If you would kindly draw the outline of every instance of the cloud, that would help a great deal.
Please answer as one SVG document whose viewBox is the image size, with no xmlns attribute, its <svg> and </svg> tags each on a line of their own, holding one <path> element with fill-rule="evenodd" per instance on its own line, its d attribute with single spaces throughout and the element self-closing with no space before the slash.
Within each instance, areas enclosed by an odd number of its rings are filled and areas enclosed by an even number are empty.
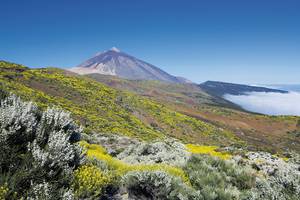
<svg viewBox="0 0 300 200">
<path fill-rule="evenodd" d="M 252 92 L 244 95 L 227 95 L 229 94 L 224 95 L 224 98 L 234 103 L 239 105 L 243 108 L 249 111 L 265 114 L 272 115 L 295 115 L 300 116 L 300 93 L 296 92 L 291 92 L 283 94 L 281 93 L 274 93 L 256 92 Z"/>
</svg>

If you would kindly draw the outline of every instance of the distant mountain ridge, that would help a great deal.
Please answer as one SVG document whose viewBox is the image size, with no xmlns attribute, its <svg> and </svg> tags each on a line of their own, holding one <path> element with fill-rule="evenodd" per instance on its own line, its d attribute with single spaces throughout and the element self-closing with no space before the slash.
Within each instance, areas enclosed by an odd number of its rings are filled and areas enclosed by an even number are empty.
<svg viewBox="0 0 300 200">
<path fill-rule="evenodd" d="M 269 87 L 276 89 L 284 90 L 292 92 L 300 92 L 300 84 L 275 84 L 271 85 L 266 85 L 267 87 L 271 86 Z"/>
<path fill-rule="evenodd" d="M 156 80 L 174 83 L 191 83 L 187 79 L 170 75 L 166 72 L 155 66 L 136 58 L 121 51 L 115 47 L 107 51 L 97 54 L 93 57 L 87 60 L 78 66 L 73 68 L 69 69 L 71 71 L 80 74 L 91 74 L 96 73 L 105 75 L 109 75 L 118 76 L 118 77 L 132 80 Z"/>
<path fill-rule="evenodd" d="M 199 87 L 209 94 L 215 96 L 222 97 L 226 94 L 235 95 L 244 95 L 245 93 L 252 92 L 265 92 L 284 93 L 289 93 L 286 91 L 277 89 L 273 89 L 264 87 L 260 87 L 247 85 L 230 83 L 214 81 L 207 81 L 199 85 Z"/>
</svg>

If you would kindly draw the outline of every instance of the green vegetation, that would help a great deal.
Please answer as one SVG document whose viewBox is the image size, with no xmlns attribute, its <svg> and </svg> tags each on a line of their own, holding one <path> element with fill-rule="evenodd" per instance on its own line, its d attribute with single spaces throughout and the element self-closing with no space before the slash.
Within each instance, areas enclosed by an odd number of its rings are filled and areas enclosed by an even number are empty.
<svg viewBox="0 0 300 200">
<path fill-rule="evenodd" d="M 25 102 L 13 95 L 4 98 L 0 103 L 0 200 L 30 199 L 35 200 L 41 199 L 45 200 L 110 199 L 117 199 L 121 198 L 151 200 L 155 199 L 176 200 L 188 199 L 199 200 L 255 200 L 264 199 L 268 200 L 279 199 L 287 200 L 296 199 L 300 194 L 299 155 L 293 156 L 287 162 L 280 158 L 264 152 L 249 152 L 244 155 L 230 158 L 226 154 L 216 151 L 217 147 L 211 146 L 185 145 L 175 140 L 169 139 L 165 142 L 161 141 L 147 143 L 115 135 L 100 136 L 100 134 L 88 135 L 83 133 L 70 117 L 70 113 L 54 108 L 39 109 L 33 102 Z M 115 138 L 114 142 L 126 144 L 125 149 L 120 150 L 118 146 L 111 146 L 111 138 Z M 81 137 L 91 142 L 96 142 L 91 144 L 81 139 Z M 129 162 L 133 157 L 136 163 Z M 183 157 L 179 162 L 178 157 Z M 136 151 L 131 147 L 137 147 Z M 128 143 L 134 145 L 129 147 Z M 104 148 L 99 143 L 103 144 Z"/>
<path fill-rule="evenodd" d="M 184 168 L 189 177 L 193 187 L 200 191 L 206 200 L 223 200 L 242 199 L 243 193 L 252 188 L 255 184 L 255 176 L 251 172 L 251 170 L 244 169 L 236 164 L 227 162 L 217 158 L 206 156 L 194 155 L 188 162 Z"/>
</svg>

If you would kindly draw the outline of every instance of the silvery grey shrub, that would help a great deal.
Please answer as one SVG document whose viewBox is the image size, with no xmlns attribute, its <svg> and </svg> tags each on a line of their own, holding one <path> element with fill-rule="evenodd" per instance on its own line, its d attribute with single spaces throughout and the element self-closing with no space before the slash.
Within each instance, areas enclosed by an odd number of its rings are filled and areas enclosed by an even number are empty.
<svg viewBox="0 0 300 200">
<path fill-rule="evenodd" d="M 63 173 L 68 174 L 72 173 L 74 167 L 78 165 L 80 160 L 79 158 L 81 150 L 78 145 L 74 145 L 73 142 L 79 141 L 81 129 L 76 126 L 73 121 L 70 117 L 70 114 L 57 109 L 49 108 L 42 114 L 41 118 L 37 127 L 36 136 L 32 142 L 28 144 L 28 150 L 31 152 L 37 166 L 40 167 L 45 167 L 50 169 L 49 172 L 50 178 L 52 173 L 52 169 L 61 169 Z"/>
<path fill-rule="evenodd" d="M 182 166 L 186 164 L 191 155 L 183 144 L 173 139 L 166 139 L 163 141 L 158 141 L 150 143 L 142 142 L 138 144 L 132 145 L 128 147 L 116 157 L 128 163 L 133 164 L 141 163 L 146 164 L 163 163 L 176 166 Z"/>
<path fill-rule="evenodd" d="M 2 100 L 0 104 L 0 181 L 7 182 L 9 187 L 16 190 L 19 195 L 33 194 L 32 199 L 36 196 L 40 196 L 39 192 L 44 192 L 44 195 L 50 196 L 52 200 L 62 198 L 53 194 L 72 196 L 69 188 L 71 183 L 73 170 L 80 164 L 81 158 L 81 148 L 75 143 L 80 140 L 81 128 L 78 127 L 71 118 L 70 114 L 55 108 L 49 108 L 45 111 L 39 110 L 36 105 L 31 102 L 25 102 L 15 95 L 11 95 Z M 51 190 L 57 191 L 53 193 L 46 194 Z M 60 192 L 64 190 L 69 192 Z"/>
<path fill-rule="evenodd" d="M 216 158 L 210 156 L 202 155 L 193 155 L 188 162 L 184 169 L 190 180 L 192 185 L 195 189 L 200 191 L 203 196 L 205 200 L 216 200 L 223 199 L 221 200 L 241 199 L 244 192 L 250 190 L 254 184 L 256 180 L 252 176 L 252 170 L 238 165 L 232 161 L 227 161 Z"/>
<path fill-rule="evenodd" d="M 247 199 L 255 200 L 264 199 L 269 200 L 278 199 L 282 200 L 299 199 L 300 193 L 300 166 L 298 160 L 299 155 L 295 154 L 293 159 L 291 157 L 290 161 L 286 162 L 282 159 L 265 152 L 250 152 L 245 156 L 247 156 L 246 163 L 251 166 L 258 170 L 262 176 L 256 177 L 256 186 L 252 189 L 250 194 Z"/>
<path fill-rule="evenodd" d="M 188 186 L 184 183 L 178 178 L 170 175 L 165 172 L 161 171 L 133 171 L 128 173 L 122 178 L 122 182 L 128 193 L 129 199 L 134 200 L 160 200 L 164 199 L 169 200 L 202 200 L 203 198 L 199 191 L 196 191 L 192 188 Z"/>
<path fill-rule="evenodd" d="M 99 134 L 83 135 L 84 139 L 90 143 L 98 144 L 102 146 L 106 149 L 108 153 L 127 163 L 132 164 L 148 164 L 163 163 L 172 165 L 177 166 L 184 166 L 191 155 L 187 150 L 184 144 L 183 144 L 177 140 L 170 138 L 164 138 L 163 142 L 161 140 L 149 142 L 138 141 L 138 140 L 124 136 L 115 135 L 111 134 L 101 134 L 97 133 Z"/>
</svg>

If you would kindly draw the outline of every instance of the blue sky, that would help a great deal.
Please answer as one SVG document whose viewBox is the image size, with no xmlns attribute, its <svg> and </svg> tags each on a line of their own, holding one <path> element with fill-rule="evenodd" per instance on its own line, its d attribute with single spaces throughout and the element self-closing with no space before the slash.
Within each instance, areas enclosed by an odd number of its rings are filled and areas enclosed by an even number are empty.
<svg viewBox="0 0 300 200">
<path fill-rule="evenodd" d="M 216 80 L 243 83 L 265 84 L 300 83 L 300 0 L 180 0 L 80 0 L 53 0 L 49 1 L 43 0 L 0 0 L 1 5 L 0 20 L 0 59 L 20 63 L 32 67 L 42 67 L 46 66 L 69 67 L 75 66 L 98 52 L 115 46 L 128 53 L 153 64 L 172 74 L 183 76 L 196 82 L 201 82 L 207 80 Z"/>
</svg>

